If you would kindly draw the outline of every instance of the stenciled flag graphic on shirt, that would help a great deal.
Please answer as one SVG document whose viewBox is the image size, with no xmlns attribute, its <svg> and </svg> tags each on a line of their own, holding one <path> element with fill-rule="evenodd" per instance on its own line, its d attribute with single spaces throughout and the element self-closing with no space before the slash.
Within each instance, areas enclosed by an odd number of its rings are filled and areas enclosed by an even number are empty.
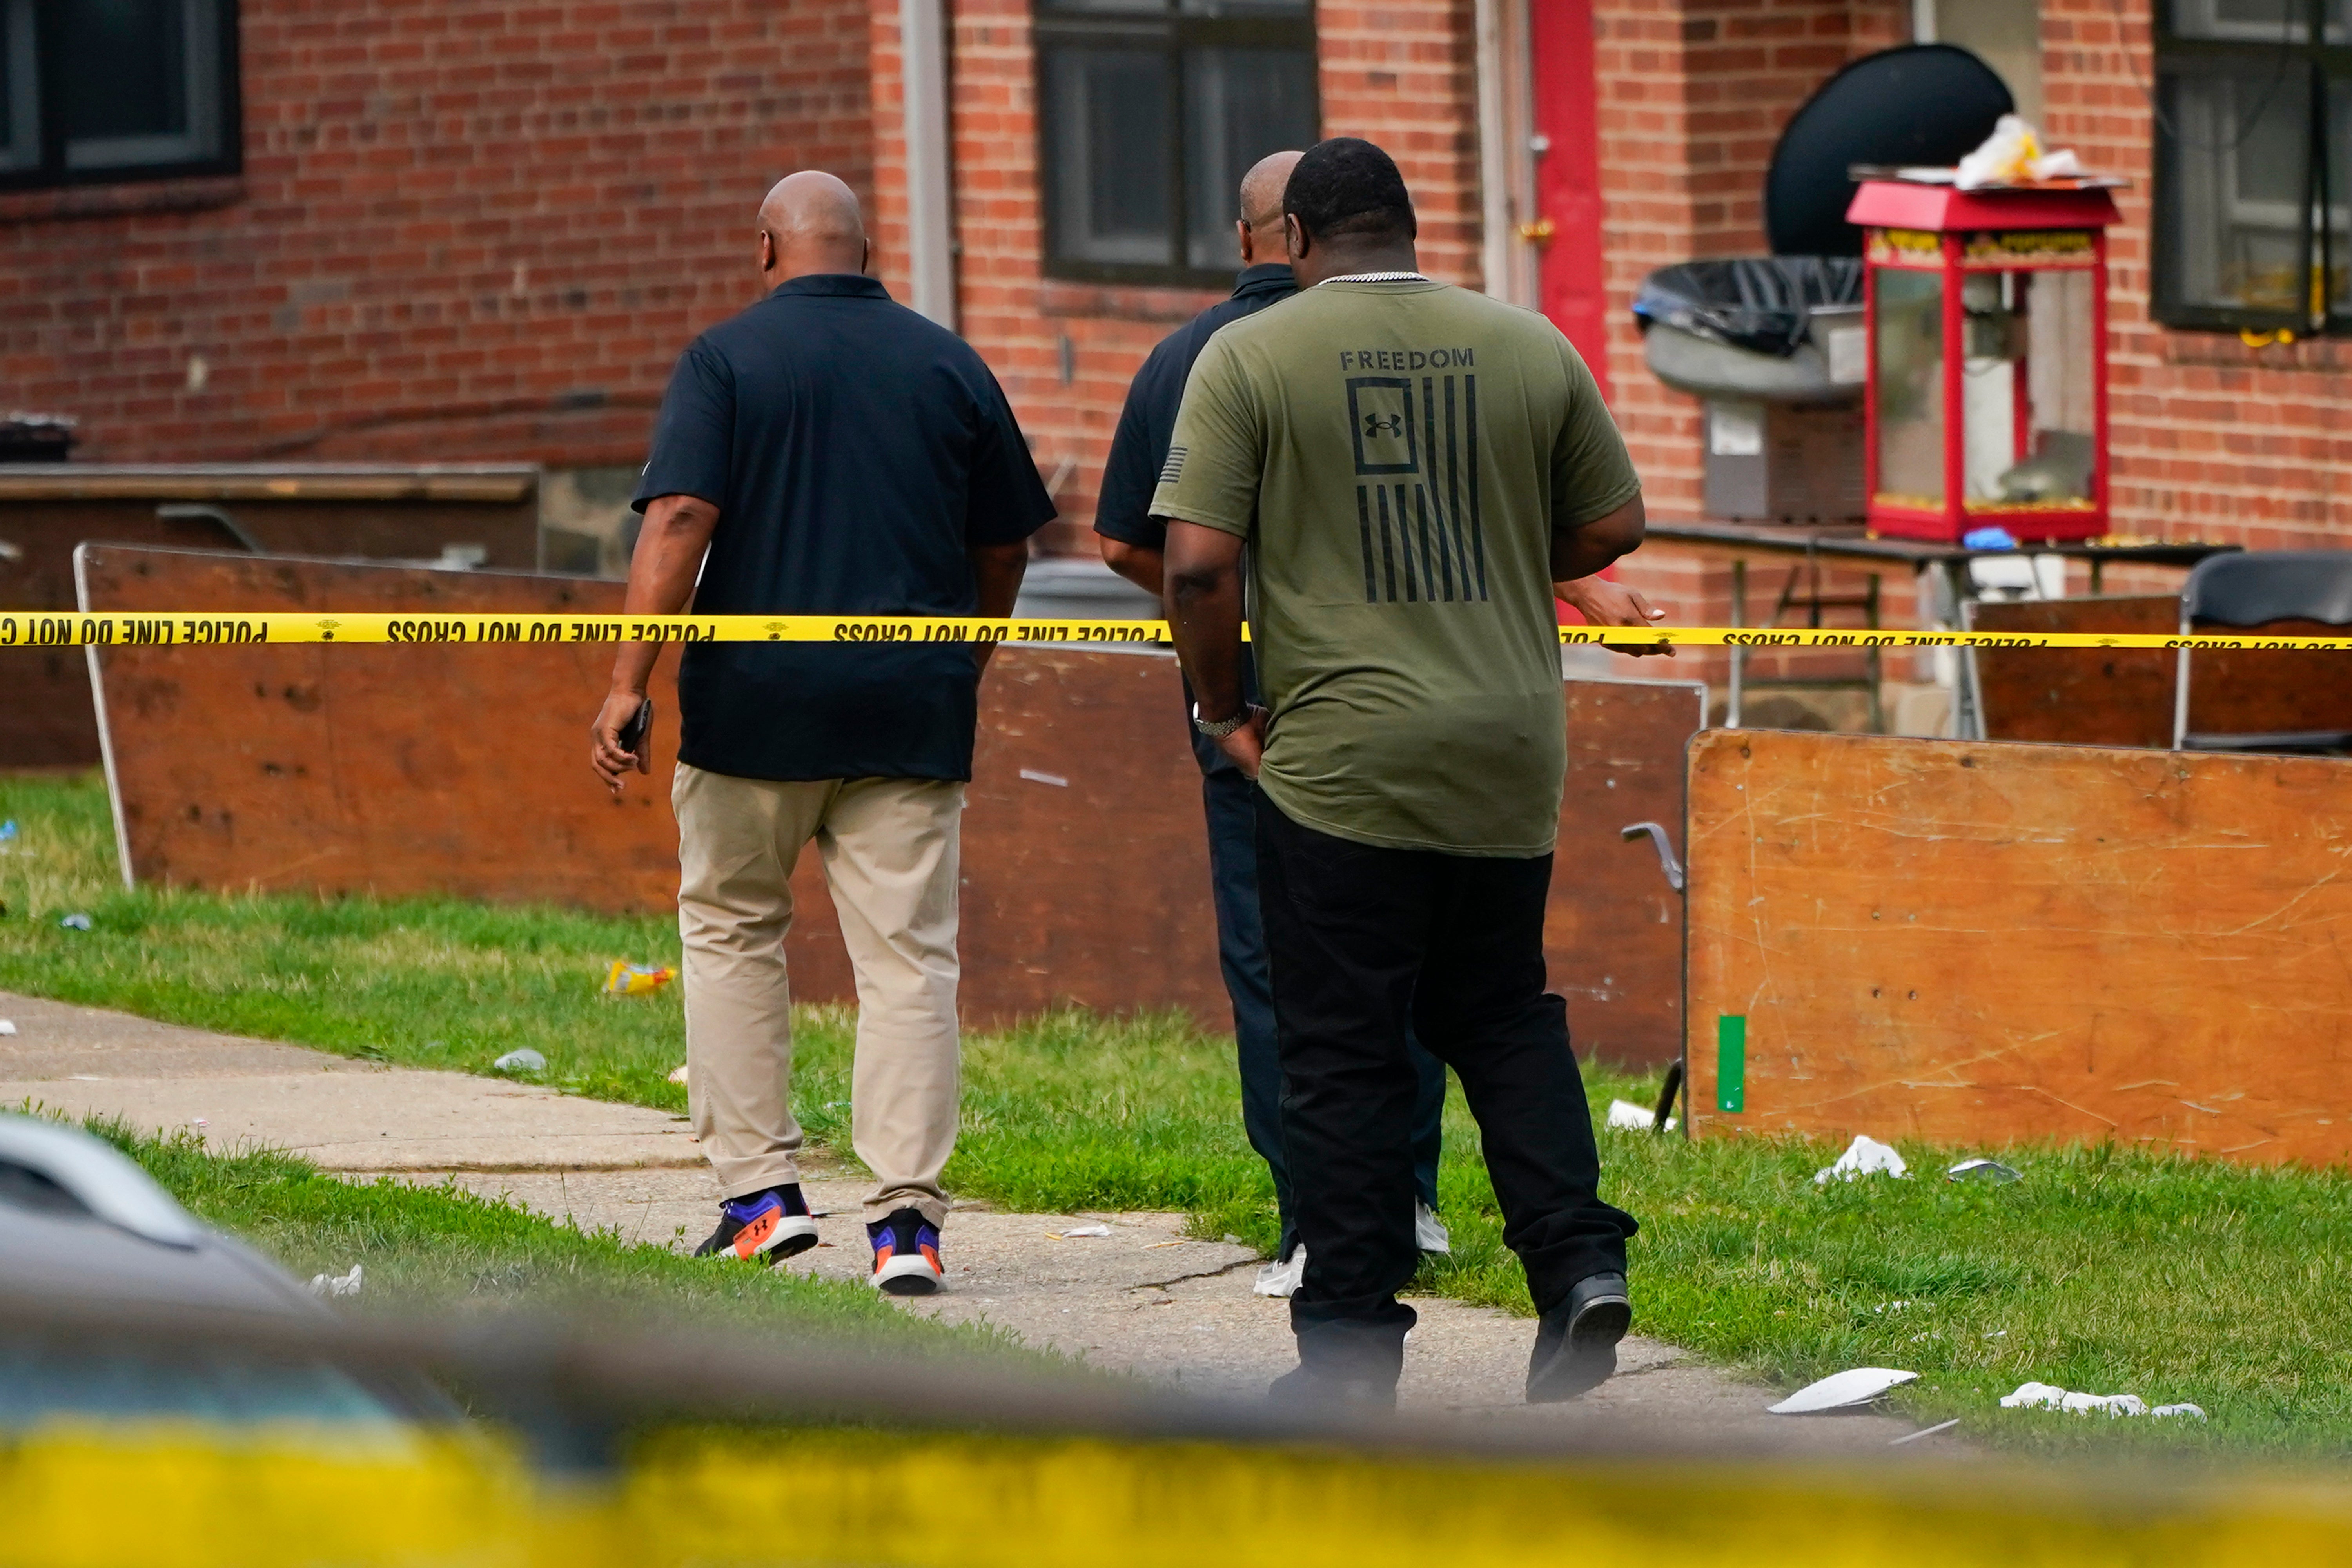
<svg viewBox="0 0 2352 1568">
<path fill-rule="evenodd" d="M 1355 463 L 1358 509 L 1367 602 L 1483 601 L 1488 599 L 1478 498 L 1478 441 L 1475 372 L 1457 375 L 1360 376 L 1346 380 Z"/>
</svg>

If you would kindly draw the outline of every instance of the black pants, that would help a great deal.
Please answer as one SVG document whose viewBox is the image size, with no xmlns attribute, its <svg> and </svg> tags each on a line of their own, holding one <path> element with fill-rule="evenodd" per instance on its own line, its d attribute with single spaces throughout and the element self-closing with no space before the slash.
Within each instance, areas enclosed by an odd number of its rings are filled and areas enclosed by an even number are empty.
<svg viewBox="0 0 2352 1568">
<path fill-rule="evenodd" d="M 1267 1163 L 1276 1192 L 1280 1228 L 1277 1258 L 1287 1260 L 1298 1239 L 1281 1124 L 1282 1075 L 1258 889 L 1255 784 L 1236 769 L 1223 768 L 1203 775 L 1203 798 L 1223 977 L 1233 1005 L 1244 1132 L 1252 1146 Z M 1434 1208 L 1446 1080 L 1444 1065 L 1414 1043 L 1408 1048 L 1417 1082 L 1412 1135 L 1414 1186 L 1418 1199 Z"/>
<path fill-rule="evenodd" d="M 1378 848 L 1321 833 L 1288 820 L 1260 793 L 1257 816 L 1261 895 L 1285 1082 L 1283 1117 L 1294 1203 L 1308 1264 L 1290 1310 L 1303 1364 L 1392 1378 L 1414 1312 L 1394 1300 L 1418 1263 L 1412 1230 L 1410 1126 L 1417 1082 L 1406 1052 L 1408 1030 L 1455 1072 L 1482 1133 L 1485 1157 L 1505 1218 L 1504 1242 L 1521 1259 L 1538 1312 L 1550 1311 L 1584 1277 L 1622 1270 L 1634 1219 L 1597 1197 L 1598 1155 L 1560 998 L 1546 994 L 1541 931 L 1552 859 L 1494 859 Z"/>
</svg>

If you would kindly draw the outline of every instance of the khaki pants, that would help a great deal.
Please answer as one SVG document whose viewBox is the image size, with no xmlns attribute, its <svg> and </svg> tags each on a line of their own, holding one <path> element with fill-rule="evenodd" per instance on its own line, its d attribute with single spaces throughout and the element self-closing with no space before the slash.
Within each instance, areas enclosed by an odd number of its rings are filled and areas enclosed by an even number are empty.
<svg viewBox="0 0 2352 1568">
<path fill-rule="evenodd" d="M 856 977 L 860 1009 L 853 1075 L 853 1148 L 878 1179 L 864 1207 L 869 1222 L 910 1207 L 938 1226 L 949 1208 L 939 1181 L 956 1138 L 960 1088 L 956 944 L 962 782 L 903 779 L 772 782 L 709 772 L 678 764 L 672 796 L 680 832 L 680 916 L 691 1122 L 727 1197 L 796 1182 L 803 1132 L 790 1107 L 790 998 L 782 942 L 794 913 L 788 878 L 804 843 L 816 841 Z"/>
</svg>

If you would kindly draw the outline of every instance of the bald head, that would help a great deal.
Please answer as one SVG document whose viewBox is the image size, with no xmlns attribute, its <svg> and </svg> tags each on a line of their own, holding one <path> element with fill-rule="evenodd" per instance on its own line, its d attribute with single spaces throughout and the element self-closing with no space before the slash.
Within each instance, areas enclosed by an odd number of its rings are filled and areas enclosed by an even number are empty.
<svg viewBox="0 0 2352 1568">
<path fill-rule="evenodd" d="M 1239 190 L 1241 249 L 1244 265 L 1285 258 L 1283 195 L 1293 168 L 1302 154 L 1297 150 L 1271 153 L 1255 163 L 1244 175 Z"/>
<path fill-rule="evenodd" d="M 759 211 L 761 271 L 770 285 L 811 274 L 856 274 L 864 271 L 868 252 L 857 198 L 846 183 L 828 172 L 812 170 L 794 172 L 775 183 Z"/>
</svg>

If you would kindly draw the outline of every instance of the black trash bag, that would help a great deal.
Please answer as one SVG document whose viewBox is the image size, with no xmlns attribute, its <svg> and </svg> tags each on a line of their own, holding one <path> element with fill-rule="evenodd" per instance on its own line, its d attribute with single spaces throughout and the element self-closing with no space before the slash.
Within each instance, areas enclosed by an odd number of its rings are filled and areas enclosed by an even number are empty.
<svg viewBox="0 0 2352 1568">
<path fill-rule="evenodd" d="M 1717 343 L 1780 358 L 1790 357 L 1806 336 L 1810 307 L 1860 304 L 1863 298 L 1862 264 L 1855 258 L 1813 256 L 1778 256 L 1694 261 L 1661 268 L 1648 276 L 1632 307 L 1643 328 L 1660 322 Z"/>
</svg>

